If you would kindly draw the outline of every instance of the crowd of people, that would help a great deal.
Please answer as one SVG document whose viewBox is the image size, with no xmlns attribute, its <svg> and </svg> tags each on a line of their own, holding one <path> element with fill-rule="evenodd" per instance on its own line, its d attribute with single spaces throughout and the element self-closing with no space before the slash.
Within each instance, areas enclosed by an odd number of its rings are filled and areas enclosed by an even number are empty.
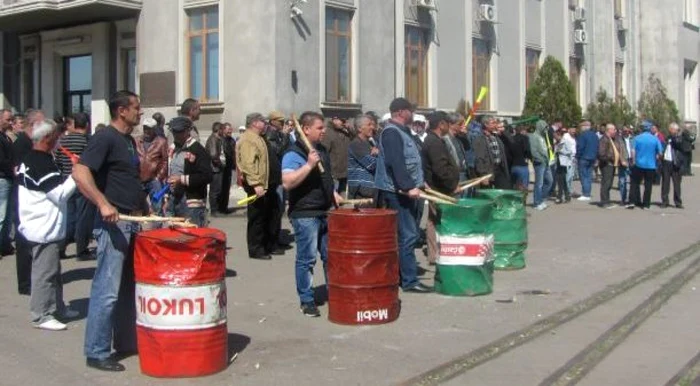
<svg viewBox="0 0 700 386">
<path fill-rule="evenodd" d="M 311 110 L 301 114 L 297 123 L 278 111 L 248 114 L 236 141 L 231 123 L 214 123 L 211 134 L 202 145 L 197 123 L 201 112 L 197 100 L 184 100 L 179 115 L 168 122 L 160 112 L 144 119 L 137 94 L 121 90 L 109 97 L 110 124 L 91 127 L 88 115 L 81 113 L 49 121 L 40 110 L 28 110 L 23 116 L 4 109 L 0 113 L 0 250 L 3 255 L 16 254 L 18 293 L 30 296 L 30 317 L 35 328 L 64 331 L 66 321 L 78 315 L 63 302 L 60 261 L 69 243 L 75 243 L 77 259 L 96 261 L 87 319 L 84 351 L 88 366 L 107 371 L 124 371 L 111 350 L 126 354 L 136 350 L 132 243 L 141 225 L 119 217 L 157 214 L 184 218 L 198 226 L 207 226 L 208 218 L 228 215 L 231 185 L 237 184 L 247 193 L 247 248 L 250 259 L 269 260 L 292 247 L 282 233 L 282 217 L 287 209 L 296 244 L 295 275 L 301 313 L 307 316 L 320 317 L 312 286 L 313 271 L 319 255 L 326 272 L 329 210 L 347 199 L 370 198 L 374 205 L 397 211 L 400 285 L 405 292 L 430 293 L 433 289 L 419 281 L 415 248 L 427 244 L 428 262 L 435 263 L 438 251 L 435 229 L 438 208 L 429 203 L 425 235 L 420 229 L 426 203 L 420 198 L 425 188 L 452 196 L 471 194 L 459 186 L 469 180 L 486 176 L 479 189 L 529 189 L 531 167 L 534 171 L 533 207 L 546 210 L 548 197 L 559 203 L 572 201 L 574 176 L 580 176 L 582 190 L 578 200 L 590 201 L 593 173 L 601 175 L 600 206 L 611 208 L 610 192 L 616 171 L 623 206 L 649 208 L 653 181 L 660 174 L 662 205 L 668 205 L 669 187 L 673 182 L 675 206 L 681 208 L 681 176 L 688 172 L 695 137 L 671 123 L 666 139 L 651 120 L 642 122 L 640 134 L 632 137 L 633 129 L 606 124 L 595 130 L 587 120 L 575 128 L 566 128 L 559 122 L 536 121 L 532 133 L 524 126 L 512 128 L 490 115 L 472 120 L 456 112 L 435 111 L 426 116 L 415 113 L 415 106 L 403 98 L 395 98 L 382 118 L 372 111 L 349 118 L 327 117 Z M 142 126 L 142 135 L 132 135 L 137 126 Z M 89 250 L 94 238 L 97 250 Z"/>
</svg>

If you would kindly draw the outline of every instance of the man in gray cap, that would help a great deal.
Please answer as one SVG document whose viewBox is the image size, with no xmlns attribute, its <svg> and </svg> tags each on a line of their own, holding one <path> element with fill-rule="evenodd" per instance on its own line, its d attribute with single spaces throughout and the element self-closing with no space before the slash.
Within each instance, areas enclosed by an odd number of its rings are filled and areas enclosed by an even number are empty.
<svg viewBox="0 0 700 386">
<path fill-rule="evenodd" d="M 248 196 L 256 195 L 257 199 L 248 204 L 247 215 L 248 219 L 247 230 L 247 242 L 249 257 L 254 259 L 271 260 L 271 254 L 280 255 L 285 253 L 277 244 L 279 233 L 277 222 L 280 217 L 281 209 L 276 191 L 281 182 L 281 165 L 276 162 L 270 162 L 271 158 L 277 159 L 273 148 L 266 143 L 263 134 L 266 126 L 264 117 L 258 113 L 251 113 L 246 116 L 246 130 L 237 141 L 236 161 L 243 183 L 243 187 Z"/>
<path fill-rule="evenodd" d="M 171 120 L 169 124 L 173 137 L 175 147 L 171 164 L 170 176 L 167 181 L 171 185 L 172 199 L 171 214 L 180 217 L 185 217 L 191 222 L 201 227 L 206 225 L 206 208 L 207 186 L 212 180 L 212 171 L 211 158 L 203 146 L 189 134 L 192 127 L 192 121 L 186 117 L 176 117 Z"/>
</svg>

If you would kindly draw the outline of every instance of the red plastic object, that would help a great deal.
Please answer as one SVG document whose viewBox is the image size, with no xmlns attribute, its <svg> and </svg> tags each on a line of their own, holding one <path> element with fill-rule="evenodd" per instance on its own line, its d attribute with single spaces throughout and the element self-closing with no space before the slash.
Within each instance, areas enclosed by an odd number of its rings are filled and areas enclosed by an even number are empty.
<svg viewBox="0 0 700 386">
<path fill-rule="evenodd" d="M 225 261 L 226 249 L 226 235 L 219 230 L 207 228 L 179 228 L 175 229 L 160 229 L 139 233 L 136 238 L 134 259 L 136 285 L 137 339 L 141 371 L 147 375 L 157 377 L 191 377 L 209 375 L 225 369 L 228 363 L 228 335 L 226 313 Z"/>
<path fill-rule="evenodd" d="M 64 147 L 63 146 L 59 146 L 59 150 L 67 156 L 73 165 L 77 164 L 81 157 L 73 153 Z"/>
<path fill-rule="evenodd" d="M 328 317 L 331 322 L 349 325 L 365 325 L 389 323 L 397 319 L 400 312 L 400 303 L 398 297 L 399 271 L 397 231 L 397 216 L 395 211 L 380 209 L 340 209 L 331 212 L 329 219 L 328 272 L 328 283 L 329 305 Z"/>
</svg>

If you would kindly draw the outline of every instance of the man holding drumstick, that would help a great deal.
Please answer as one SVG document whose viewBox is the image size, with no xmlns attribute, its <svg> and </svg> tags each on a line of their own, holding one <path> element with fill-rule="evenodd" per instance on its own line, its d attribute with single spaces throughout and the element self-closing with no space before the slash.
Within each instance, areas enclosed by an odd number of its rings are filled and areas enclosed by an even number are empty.
<svg viewBox="0 0 700 386">
<path fill-rule="evenodd" d="M 95 219 L 94 232 L 97 242 L 97 264 L 92 285 L 87 320 L 84 350 L 88 366 L 105 371 L 123 371 L 124 367 L 111 355 L 112 341 L 114 337 L 114 347 L 119 355 L 136 352 L 135 311 L 135 290 L 133 266 L 133 241 L 140 228 L 138 224 L 119 220 L 120 215 L 145 215 L 148 210 L 146 196 L 141 184 L 139 159 L 135 142 L 131 135 L 135 126 L 140 123 L 142 112 L 138 96 L 128 91 L 119 91 L 111 96 L 108 104 L 112 120 L 109 126 L 95 134 L 82 154 L 79 163 L 74 166 L 72 176 L 82 194 L 97 206 L 99 212 Z"/>
<path fill-rule="evenodd" d="M 297 292 L 300 299 L 300 310 L 306 316 L 319 317 L 320 313 L 315 303 L 312 282 L 317 253 L 321 255 L 325 275 L 326 271 L 328 236 L 327 212 L 334 204 L 338 205 L 343 199 L 335 192 L 329 154 L 321 142 L 325 134 L 325 128 L 322 115 L 314 112 L 304 112 L 300 118 L 301 132 L 297 134 L 297 141 L 291 144 L 282 161 L 282 182 L 284 189 L 289 192 L 289 208 L 288 212 L 295 234 L 297 247 L 295 269 Z M 304 145 L 303 137 L 307 138 L 311 148 Z M 323 165 L 324 172 L 320 171 L 319 162 Z"/>
<path fill-rule="evenodd" d="M 412 122 L 414 107 L 406 98 L 395 98 L 390 105 L 391 119 L 386 125 L 380 135 L 378 145 L 380 150 L 377 162 L 375 178 L 376 187 L 380 190 L 380 200 L 390 209 L 396 210 L 398 214 L 399 265 L 402 289 L 407 292 L 425 293 L 432 292 L 432 288 L 424 285 L 417 280 L 417 263 L 414 249 L 418 238 L 417 220 L 420 190 L 424 185 L 424 177 L 420 150 L 420 146 L 412 136 L 408 125 Z"/>
</svg>

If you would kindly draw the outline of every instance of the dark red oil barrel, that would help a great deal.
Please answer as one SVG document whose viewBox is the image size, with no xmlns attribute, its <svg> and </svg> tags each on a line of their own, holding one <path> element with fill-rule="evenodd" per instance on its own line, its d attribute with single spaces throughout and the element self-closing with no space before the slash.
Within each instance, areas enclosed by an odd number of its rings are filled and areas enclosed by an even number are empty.
<svg viewBox="0 0 700 386">
<path fill-rule="evenodd" d="M 191 377 L 208 375 L 225 369 L 228 364 L 228 337 L 226 307 L 227 301 L 225 279 L 226 235 L 217 229 L 203 228 L 187 228 L 175 229 L 165 228 L 138 233 L 136 239 L 134 256 L 136 287 L 137 327 L 137 341 L 141 371 L 145 374 L 156 377 Z"/>
<path fill-rule="evenodd" d="M 367 325 L 388 323 L 397 319 L 400 311 L 400 303 L 398 297 L 399 275 L 398 243 L 397 238 L 397 215 L 395 211 L 383 209 L 340 209 L 331 212 L 329 218 L 328 270 L 328 284 L 329 306 L 328 317 L 331 322 L 348 325 Z"/>
</svg>

